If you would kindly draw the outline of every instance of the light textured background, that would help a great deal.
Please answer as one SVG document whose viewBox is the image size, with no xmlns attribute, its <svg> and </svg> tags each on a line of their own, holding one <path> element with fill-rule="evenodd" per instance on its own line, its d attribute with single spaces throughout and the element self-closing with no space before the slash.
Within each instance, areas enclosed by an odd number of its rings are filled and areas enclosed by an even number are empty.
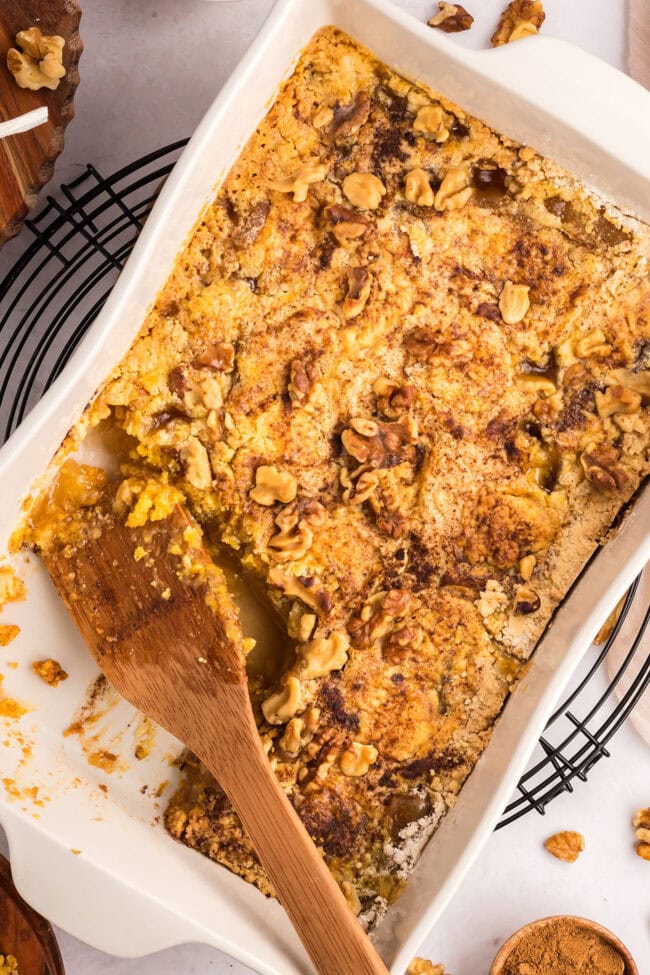
<svg viewBox="0 0 650 975">
<path fill-rule="evenodd" d="M 421 953 L 445 964 L 454 975 L 486 975 L 496 950 L 509 933 L 528 920 L 557 912 L 587 915 L 616 930 L 632 949 L 642 973 L 650 972 L 650 865 L 633 855 L 631 817 L 634 809 L 650 804 L 650 752 L 628 727 L 613 740 L 612 758 L 596 767 L 587 784 L 578 783 L 575 792 L 552 803 L 544 820 L 534 813 L 494 835 L 455 898 L 428 938 Z M 86 0 L 82 26 L 85 51 L 81 63 L 81 85 L 76 99 L 77 116 L 70 128 L 54 182 L 74 178 L 90 160 L 105 174 L 155 148 L 189 134 L 254 36 L 272 4 L 269 0 L 244 0 L 222 4 L 191 0 Z M 145 959 L 121 960 L 102 954 L 59 932 L 68 975 L 196 975 L 231 972 L 244 975 L 249 971 L 209 948 L 185 945 Z M 545 0 L 548 16 L 543 32 L 571 40 L 619 67 L 625 67 L 626 0 Z M 576 865 L 566 865 L 549 857 L 541 843 L 550 833 L 568 828 L 583 831 L 588 847 Z M 478 47 L 486 45 L 504 0 L 465 0 L 477 20 L 471 32 L 456 37 L 458 43 Z M 0 276 L 24 245 L 20 238 L 6 246 L 0 258 Z M 431 15 L 435 4 L 401 1 L 400 5 L 422 20 Z"/>
</svg>

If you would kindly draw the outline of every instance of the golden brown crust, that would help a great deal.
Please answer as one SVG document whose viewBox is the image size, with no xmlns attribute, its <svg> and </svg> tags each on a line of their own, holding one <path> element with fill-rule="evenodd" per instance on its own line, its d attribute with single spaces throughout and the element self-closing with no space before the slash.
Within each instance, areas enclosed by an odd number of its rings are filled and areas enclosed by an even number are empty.
<svg viewBox="0 0 650 975">
<path fill-rule="evenodd" d="M 357 888 L 363 921 L 371 923 L 399 891 L 423 843 L 446 812 L 488 741 L 495 719 L 556 606 L 647 470 L 648 414 L 646 392 L 650 314 L 648 228 L 597 201 L 559 167 L 496 134 L 448 102 L 397 76 L 340 32 L 330 27 L 317 33 L 192 236 L 138 338 L 91 410 L 94 418 L 108 415 L 132 438 L 124 474 L 160 476 L 183 493 L 217 549 L 230 550 L 249 580 L 278 614 L 297 649 L 283 679 L 255 678 L 250 688 L 271 762 L 338 879 Z M 185 780 L 166 814 L 170 832 L 268 890 L 267 882 L 231 808 L 217 786 L 190 759 Z"/>
</svg>

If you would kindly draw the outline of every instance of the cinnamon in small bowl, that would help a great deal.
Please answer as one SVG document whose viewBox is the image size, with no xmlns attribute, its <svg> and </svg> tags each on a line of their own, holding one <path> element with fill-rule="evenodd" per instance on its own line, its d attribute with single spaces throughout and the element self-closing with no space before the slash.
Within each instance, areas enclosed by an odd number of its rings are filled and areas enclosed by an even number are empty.
<svg viewBox="0 0 650 975">
<path fill-rule="evenodd" d="M 605 928 L 587 919 L 570 916 L 555 916 L 538 920 L 526 925 L 513 934 L 501 948 L 491 966 L 490 975 L 639 975 L 637 967 L 628 950 L 616 936 Z"/>
</svg>

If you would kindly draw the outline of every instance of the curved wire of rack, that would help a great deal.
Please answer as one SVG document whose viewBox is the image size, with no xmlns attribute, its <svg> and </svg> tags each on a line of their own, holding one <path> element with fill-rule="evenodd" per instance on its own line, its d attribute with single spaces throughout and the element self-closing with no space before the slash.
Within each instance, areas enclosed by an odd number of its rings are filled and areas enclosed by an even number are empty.
<svg viewBox="0 0 650 975">
<path fill-rule="evenodd" d="M 93 165 L 88 165 L 78 178 L 48 198 L 38 214 L 24 225 L 33 238 L 0 282 L 0 443 L 8 438 L 27 413 L 54 382 L 103 305 L 136 240 L 161 186 L 185 144 L 183 140 L 153 152 L 105 178 Z M 500 828 L 533 810 L 541 814 L 555 797 L 573 791 L 575 781 L 584 781 L 596 763 L 610 754 L 608 744 L 650 685 L 650 608 L 646 608 L 638 629 L 610 682 L 605 679 L 603 665 L 632 607 L 638 608 L 638 578 L 627 594 L 618 622 L 606 642 L 585 661 L 579 676 L 548 723 L 530 763 L 502 817 Z M 626 672 L 635 673 L 625 690 L 619 690 Z"/>
</svg>

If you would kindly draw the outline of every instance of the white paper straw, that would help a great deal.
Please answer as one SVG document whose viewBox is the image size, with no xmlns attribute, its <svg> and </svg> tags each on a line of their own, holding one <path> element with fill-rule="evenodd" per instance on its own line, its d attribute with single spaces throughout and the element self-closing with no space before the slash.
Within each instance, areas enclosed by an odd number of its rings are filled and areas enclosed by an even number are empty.
<svg viewBox="0 0 650 975">
<path fill-rule="evenodd" d="M 48 111 L 47 107 L 40 107 L 5 122 L 0 122 L 0 139 L 30 130 L 47 122 L 48 118 Z"/>
</svg>

